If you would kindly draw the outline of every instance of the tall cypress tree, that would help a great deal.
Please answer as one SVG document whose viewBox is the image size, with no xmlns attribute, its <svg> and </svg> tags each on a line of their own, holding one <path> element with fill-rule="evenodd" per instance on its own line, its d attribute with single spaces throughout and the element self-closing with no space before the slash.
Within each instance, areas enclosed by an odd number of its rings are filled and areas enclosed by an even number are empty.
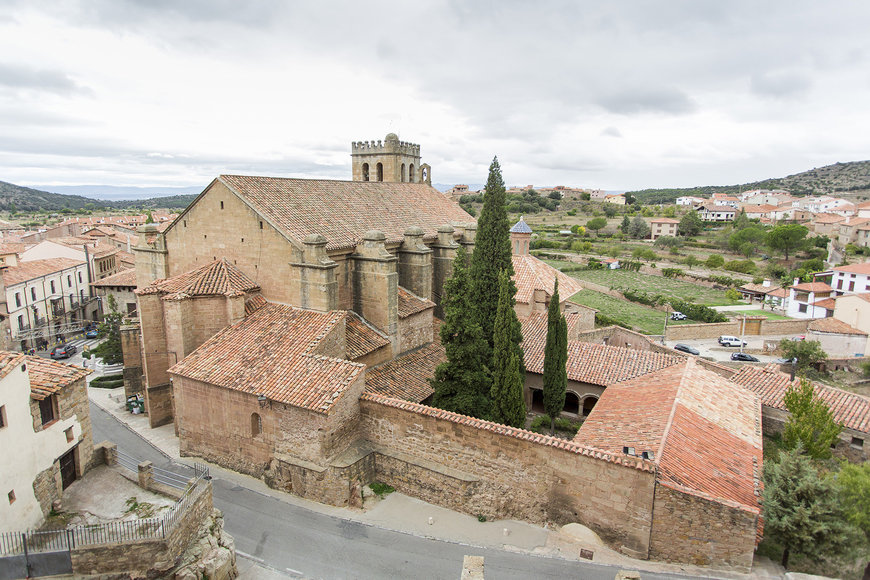
<svg viewBox="0 0 870 580">
<path fill-rule="evenodd" d="M 467 254 L 464 247 L 459 247 L 453 263 L 452 277 L 445 282 L 443 302 L 444 322 L 440 330 L 441 341 L 445 348 L 447 360 L 436 368 L 435 377 L 429 381 L 434 389 L 433 403 L 436 407 L 479 418 L 488 417 L 490 385 L 488 351 L 487 344 L 473 311 L 473 302 L 467 267 Z"/>
<path fill-rule="evenodd" d="M 491 350 L 494 346 L 493 334 L 499 297 L 499 276 L 503 269 L 507 271 L 511 287 L 510 300 L 513 308 L 516 289 L 510 278 L 513 274 L 509 228 L 506 206 L 506 192 L 498 160 L 494 158 L 490 167 L 484 194 L 484 202 L 479 219 L 474 251 L 472 255 L 470 270 L 477 310 L 477 319 Z"/>
<path fill-rule="evenodd" d="M 567 327 L 566 320 L 559 308 L 558 276 L 554 284 L 554 293 L 551 299 L 548 311 L 548 324 L 544 357 L 543 392 L 544 408 L 551 421 L 551 434 L 554 434 L 555 426 L 555 420 L 561 412 L 564 406 L 566 396 L 567 376 Z"/>
<path fill-rule="evenodd" d="M 492 359 L 492 383 L 491 392 L 493 421 L 520 428 L 524 427 L 526 411 L 524 397 L 524 374 L 521 364 L 522 352 L 515 338 L 515 331 L 519 324 L 511 302 L 514 293 L 508 272 L 503 269 L 499 281 L 499 296 L 494 329 L 494 345 Z"/>
</svg>

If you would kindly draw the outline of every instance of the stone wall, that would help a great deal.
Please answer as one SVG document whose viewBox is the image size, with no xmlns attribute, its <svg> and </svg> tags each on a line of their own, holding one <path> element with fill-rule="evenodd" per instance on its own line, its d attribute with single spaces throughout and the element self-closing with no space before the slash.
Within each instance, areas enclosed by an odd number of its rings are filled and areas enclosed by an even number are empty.
<svg viewBox="0 0 870 580">
<path fill-rule="evenodd" d="M 398 349 L 396 355 L 409 351 L 432 342 L 433 338 L 433 309 L 430 308 L 423 311 L 411 315 L 404 318 L 400 318 L 398 322 Z"/>
<path fill-rule="evenodd" d="M 654 559 L 706 566 L 727 567 L 743 573 L 749 573 L 752 563 L 759 517 L 758 513 L 736 505 L 731 506 L 676 490 L 658 482 L 655 492 L 655 504 L 650 542 L 650 557 Z"/>
<path fill-rule="evenodd" d="M 610 543 L 625 552 L 642 557 L 647 556 L 653 499 L 654 477 L 651 463 L 620 458 L 589 450 L 572 443 L 419 405 L 367 394 L 360 401 L 362 412 L 362 434 L 375 448 L 377 477 L 406 494 L 455 509 L 492 518 L 515 518 L 535 522 L 555 521 L 559 523 L 580 522 L 593 528 Z"/>
<path fill-rule="evenodd" d="M 741 325 L 738 319 L 726 322 L 720 323 L 710 323 L 679 325 L 669 325 L 666 332 L 666 339 L 669 341 L 695 339 L 716 338 L 721 335 L 740 336 Z M 761 322 L 759 334 L 763 336 L 797 334 L 806 333 L 809 319 L 772 320 L 766 319 Z"/>
<path fill-rule="evenodd" d="M 835 456 L 856 463 L 870 461 L 870 436 L 865 432 L 857 431 L 853 429 L 844 428 L 841 432 L 838 441 L 832 451 Z M 789 415 L 787 411 L 762 404 L 762 427 L 764 435 L 781 434 Z"/>
<path fill-rule="evenodd" d="M 138 324 L 123 325 L 120 329 L 120 334 L 124 367 L 123 372 L 125 396 L 128 397 L 143 390 L 143 375 L 141 345 L 141 337 L 140 328 Z"/>
</svg>

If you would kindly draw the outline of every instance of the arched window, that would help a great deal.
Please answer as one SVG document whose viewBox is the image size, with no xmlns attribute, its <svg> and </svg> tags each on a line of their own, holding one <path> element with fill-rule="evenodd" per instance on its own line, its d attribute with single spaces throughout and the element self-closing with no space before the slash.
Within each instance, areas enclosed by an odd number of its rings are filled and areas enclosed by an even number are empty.
<svg viewBox="0 0 870 580">
<path fill-rule="evenodd" d="M 532 410 L 540 413 L 544 413 L 543 390 L 539 389 L 532 389 Z"/>
<path fill-rule="evenodd" d="M 583 416 L 585 417 L 589 415 L 591 411 L 594 407 L 597 402 L 598 398 L 593 396 L 589 396 L 584 398 L 582 406 Z"/>
<path fill-rule="evenodd" d="M 413 164 L 409 164 L 409 182 L 415 183 L 415 168 Z"/>
<path fill-rule="evenodd" d="M 257 413 L 252 413 L 251 418 L 251 435 L 254 436 L 261 434 L 262 430 L 262 421 L 260 415 Z"/>
<path fill-rule="evenodd" d="M 383 179 L 383 167 L 382 163 L 378 163 L 376 167 L 377 171 L 377 181 L 382 183 Z"/>
<path fill-rule="evenodd" d="M 424 167 L 422 171 L 422 180 L 424 183 L 428 181 L 428 170 Z"/>
<path fill-rule="evenodd" d="M 400 180 L 401 182 L 405 182 L 405 173 L 406 167 L 404 163 L 401 166 L 401 173 Z"/>
<path fill-rule="evenodd" d="M 362 166 L 362 180 L 365 181 L 369 181 L 369 164 L 365 162 Z"/>
<path fill-rule="evenodd" d="M 565 402 L 563 408 L 563 412 L 574 414 L 578 414 L 579 410 L 579 398 L 577 394 L 573 392 L 570 391 L 566 392 Z"/>
</svg>

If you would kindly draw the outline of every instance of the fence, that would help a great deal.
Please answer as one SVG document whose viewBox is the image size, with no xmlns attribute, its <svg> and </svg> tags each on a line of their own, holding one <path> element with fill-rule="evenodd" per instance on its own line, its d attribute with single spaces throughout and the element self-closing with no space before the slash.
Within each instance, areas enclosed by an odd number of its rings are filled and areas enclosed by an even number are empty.
<svg viewBox="0 0 870 580">
<path fill-rule="evenodd" d="M 76 548 L 106 544 L 165 539 L 179 522 L 188 508 L 196 499 L 194 492 L 203 480 L 210 479 L 209 468 L 195 463 L 193 480 L 165 470 L 152 469 L 161 473 L 160 478 L 155 474 L 154 479 L 184 491 L 180 498 L 161 516 L 152 518 L 87 525 L 73 526 L 57 530 L 14 532 L 0 532 L 0 556 L 11 556 L 30 553 L 68 551 Z M 118 463 L 136 473 L 139 462 L 130 456 L 118 451 Z"/>
</svg>

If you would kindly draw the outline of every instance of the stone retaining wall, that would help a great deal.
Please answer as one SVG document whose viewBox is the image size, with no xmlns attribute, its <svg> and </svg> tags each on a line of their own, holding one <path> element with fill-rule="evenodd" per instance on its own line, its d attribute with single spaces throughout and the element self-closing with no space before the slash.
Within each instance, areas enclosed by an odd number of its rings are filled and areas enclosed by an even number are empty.
<svg viewBox="0 0 870 580">
<path fill-rule="evenodd" d="M 666 340 L 670 341 L 715 338 L 722 335 L 740 336 L 741 325 L 739 320 L 732 320 L 727 322 L 678 325 L 669 325 L 666 331 Z M 766 319 L 761 321 L 759 335 L 766 336 L 777 335 L 800 334 L 806 333 L 809 320 L 805 319 L 777 320 Z"/>
</svg>

